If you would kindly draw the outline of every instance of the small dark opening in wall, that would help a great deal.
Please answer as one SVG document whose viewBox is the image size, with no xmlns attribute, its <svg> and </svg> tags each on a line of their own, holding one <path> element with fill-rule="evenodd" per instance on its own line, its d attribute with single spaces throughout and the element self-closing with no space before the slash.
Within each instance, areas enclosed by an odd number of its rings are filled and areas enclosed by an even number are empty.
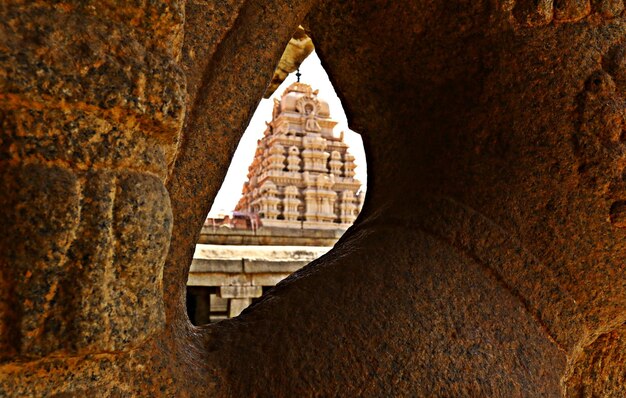
<svg viewBox="0 0 626 398">
<path fill-rule="evenodd" d="M 262 100 L 241 140 L 221 189 L 216 198 L 201 233 L 189 274 L 187 296 L 187 311 L 192 324 L 199 325 L 234 317 L 292 272 L 327 252 L 354 221 L 364 201 L 367 176 L 364 148 L 360 136 L 348 129 L 346 117 L 339 100 L 317 56 L 313 52 L 300 67 L 301 79 L 290 76 L 278 88 L 270 99 Z"/>
<path fill-rule="evenodd" d="M 192 323 L 197 325 L 211 323 L 211 316 L 215 317 L 215 315 L 221 315 L 215 308 L 215 306 L 211 307 L 211 297 L 216 295 L 216 287 L 196 286 L 188 286 L 187 291 L 187 310 L 189 319 Z M 224 319 L 226 314 L 225 312 L 224 312 Z"/>
</svg>

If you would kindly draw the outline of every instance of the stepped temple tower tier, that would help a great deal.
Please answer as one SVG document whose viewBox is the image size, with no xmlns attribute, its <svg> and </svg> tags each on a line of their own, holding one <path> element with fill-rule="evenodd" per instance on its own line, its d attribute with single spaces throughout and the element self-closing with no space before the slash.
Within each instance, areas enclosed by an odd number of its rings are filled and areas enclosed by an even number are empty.
<svg viewBox="0 0 626 398">
<path fill-rule="evenodd" d="M 258 144 L 254 160 L 249 168 L 248 179 L 243 188 L 242 196 L 235 210 L 258 214 L 264 226 L 271 227 L 326 229 L 346 229 L 352 224 L 361 208 L 364 197 L 359 180 L 355 179 L 355 167 L 354 156 L 348 152 L 348 145 L 343 142 L 343 131 L 338 138 L 333 131 L 337 122 L 331 119 L 328 103 L 319 98 L 309 85 L 297 82 L 286 89 L 280 101 L 275 100 L 272 119 Z"/>
</svg>

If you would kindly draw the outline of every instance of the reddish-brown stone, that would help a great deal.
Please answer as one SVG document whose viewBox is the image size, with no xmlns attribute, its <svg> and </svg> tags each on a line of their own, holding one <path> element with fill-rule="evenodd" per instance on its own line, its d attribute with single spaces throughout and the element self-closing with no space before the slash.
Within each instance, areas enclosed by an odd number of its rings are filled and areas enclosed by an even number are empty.
<svg viewBox="0 0 626 398">
<path fill-rule="evenodd" d="M 514 14 L 520 24 L 524 26 L 538 26 L 548 24 L 553 18 L 553 0 L 519 0 L 514 2 Z"/>
<path fill-rule="evenodd" d="M 371 0 L 183 2 L 173 1 L 75 1 L 59 3 L 13 1 L 1 6 L 0 105 L 0 226 L 0 396 L 623 396 L 626 295 L 624 210 L 626 153 L 623 44 L 626 33 L 621 1 L 556 1 L 398 1 Z M 184 289 L 194 244 L 238 140 L 291 35 L 301 23 L 310 34 L 356 130 L 362 132 L 368 154 L 368 195 L 361 217 L 331 252 L 296 273 L 235 319 L 204 327 L 190 326 L 184 311 Z"/>
<path fill-rule="evenodd" d="M 555 10 L 554 14 L 555 20 L 565 22 L 572 22 L 577 21 L 589 15 L 591 9 L 590 0 L 554 0 L 554 4 Z"/>
<path fill-rule="evenodd" d="M 619 16 L 624 10 L 624 5 L 623 0 L 593 0 L 592 2 L 597 11 L 603 15 L 604 17 L 611 18 Z"/>
</svg>

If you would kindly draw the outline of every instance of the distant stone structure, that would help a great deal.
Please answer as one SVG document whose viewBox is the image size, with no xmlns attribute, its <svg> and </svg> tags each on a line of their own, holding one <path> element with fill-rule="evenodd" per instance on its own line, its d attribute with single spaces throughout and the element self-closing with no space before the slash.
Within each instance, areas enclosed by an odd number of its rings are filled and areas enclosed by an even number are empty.
<svg viewBox="0 0 626 398">
<path fill-rule="evenodd" d="M 348 152 L 348 145 L 343 142 L 343 131 L 338 137 L 332 132 L 337 123 L 331 118 L 328 103 L 317 96 L 318 90 L 313 91 L 310 85 L 297 82 L 289 86 L 283 94 L 281 100 L 275 100 L 272 121 L 268 123 L 263 138 L 259 141 L 254 160 L 249 168 L 248 179 L 243 188 L 242 197 L 236 207 L 236 211 L 258 214 L 263 226 L 268 227 L 319 229 L 347 229 L 356 218 L 363 204 L 364 192 L 360 190 L 361 182 L 355 178 L 355 167 L 354 156 Z"/>
<path fill-rule="evenodd" d="M 287 88 L 279 101 L 275 100 L 273 114 L 262 139 L 258 143 L 255 157 L 249 169 L 248 180 L 244 185 L 243 194 L 234 211 L 221 217 L 207 219 L 201 233 L 189 272 L 187 299 L 189 319 L 195 324 L 199 325 L 236 316 L 262 295 L 263 291 L 329 250 L 356 218 L 362 206 L 364 194 L 359 180 L 355 179 L 355 161 L 341 133 L 337 138 L 333 131 L 338 122 L 331 119 L 328 103 L 318 97 L 309 85 L 297 82 Z"/>
<path fill-rule="evenodd" d="M 237 316 L 267 290 L 294 272 L 330 250 L 332 246 L 305 246 L 231 245 L 198 244 L 196 246 L 187 284 L 187 308 L 189 319 L 197 326 Z M 316 232 L 329 233 L 334 231 L 312 231 Z M 298 244 L 298 239 L 292 242 Z"/>
</svg>

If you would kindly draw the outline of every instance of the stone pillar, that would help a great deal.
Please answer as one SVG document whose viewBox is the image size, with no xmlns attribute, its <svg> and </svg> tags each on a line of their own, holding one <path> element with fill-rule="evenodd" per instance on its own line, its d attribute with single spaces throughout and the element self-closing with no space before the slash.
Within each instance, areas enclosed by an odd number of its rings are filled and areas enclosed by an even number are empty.
<svg viewBox="0 0 626 398">
<path fill-rule="evenodd" d="M 331 154 L 331 159 L 329 163 L 330 168 L 330 172 L 337 177 L 341 177 L 341 169 L 343 165 L 343 163 L 341 160 L 341 156 L 339 152 L 334 150 Z"/>
<path fill-rule="evenodd" d="M 268 164 L 267 168 L 270 174 L 273 175 L 280 174 L 283 170 L 285 166 L 284 161 L 285 163 L 284 149 L 282 145 L 278 144 L 273 144 L 269 151 Z"/>
<path fill-rule="evenodd" d="M 315 188 L 308 188 L 304 191 L 305 201 L 305 217 L 306 221 L 317 221 L 318 217 L 317 217 L 319 210 L 317 202 L 318 198 L 317 197 L 317 192 Z"/>
<path fill-rule="evenodd" d="M 240 285 L 229 285 L 227 286 L 221 286 L 219 292 L 219 297 L 226 299 L 229 299 L 228 311 L 228 315 L 230 318 L 238 316 L 242 311 L 252 303 L 252 299 L 262 296 L 262 286 Z"/>
<path fill-rule="evenodd" d="M 346 153 L 344 157 L 345 160 L 344 165 L 344 175 L 345 177 L 350 179 L 354 178 L 355 174 L 356 174 L 354 170 L 355 170 L 356 166 L 354 162 L 355 159 L 353 155 L 349 153 Z"/>
<path fill-rule="evenodd" d="M 298 173 L 300 170 L 300 153 L 297 147 L 296 146 L 292 146 L 289 150 L 289 154 L 287 160 L 288 164 L 287 168 L 289 172 L 294 173 Z"/>
<path fill-rule="evenodd" d="M 278 205 L 281 201 L 278 197 L 278 191 L 276 187 L 272 182 L 267 182 L 263 187 L 262 191 L 264 190 L 263 194 L 264 196 L 262 199 L 265 205 L 265 217 L 269 220 L 274 220 L 280 215 L 280 211 L 278 209 Z"/>
<path fill-rule="evenodd" d="M 0 67 L 10 78 L 0 79 L 0 208 L 1 228 L 0 252 L 0 360 L 40 358 L 54 352 L 69 355 L 127 350 L 163 329 L 164 321 L 161 280 L 164 256 L 168 249 L 172 220 L 169 197 L 163 183 L 172 160 L 184 110 L 184 78 L 173 60 L 177 56 L 183 17 L 178 3 L 156 1 L 137 9 L 131 6 L 118 10 L 95 2 L 89 7 L 70 5 L 63 7 L 39 2 L 3 5 L 0 12 L 5 29 Z"/>
<path fill-rule="evenodd" d="M 249 306 L 253 301 L 249 298 L 234 298 L 229 300 L 228 309 L 228 317 L 231 318 L 238 316 L 243 310 Z"/>
<path fill-rule="evenodd" d="M 298 194 L 298 189 L 294 186 L 287 186 L 285 189 L 283 202 L 284 204 L 284 212 L 285 220 L 292 222 L 296 222 L 299 215 L 298 207 L 302 201 L 297 198 Z"/>
<path fill-rule="evenodd" d="M 302 153 L 302 157 L 304 162 L 304 170 L 314 172 L 326 172 L 328 171 L 326 163 L 328 158 L 330 155 L 326 152 L 324 150 L 326 146 L 326 140 L 317 134 L 313 133 L 308 133 L 303 139 L 303 145 L 305 149 Z"/>
<path fill-rule="evenodd" d="M 340 206 L 340 214 L 341 222 L 345 224 L 351 223 L 355 221 L 356 216 L 355 215 L 355 211 L 357 206 L 354 204 L 355 200 L 354 194 L 350 191 L 342 191 L 341 199 L 342 198 Z"/>
<path fill-rule="evenodd" d="M 318 159 L 319 159 L 319 171 L 326 173 L 328 172 L 328 160 L 330 156 L 330 153 L 323 151 L 320 155 Z"/>
<path fill-rule="evenodd" d="M 315 171 L 314 160 L 314 151 L 305 147 L 305 148 L 302 152 L 303 166 L 303 170 L 306 171 Z"/>
</svg>

